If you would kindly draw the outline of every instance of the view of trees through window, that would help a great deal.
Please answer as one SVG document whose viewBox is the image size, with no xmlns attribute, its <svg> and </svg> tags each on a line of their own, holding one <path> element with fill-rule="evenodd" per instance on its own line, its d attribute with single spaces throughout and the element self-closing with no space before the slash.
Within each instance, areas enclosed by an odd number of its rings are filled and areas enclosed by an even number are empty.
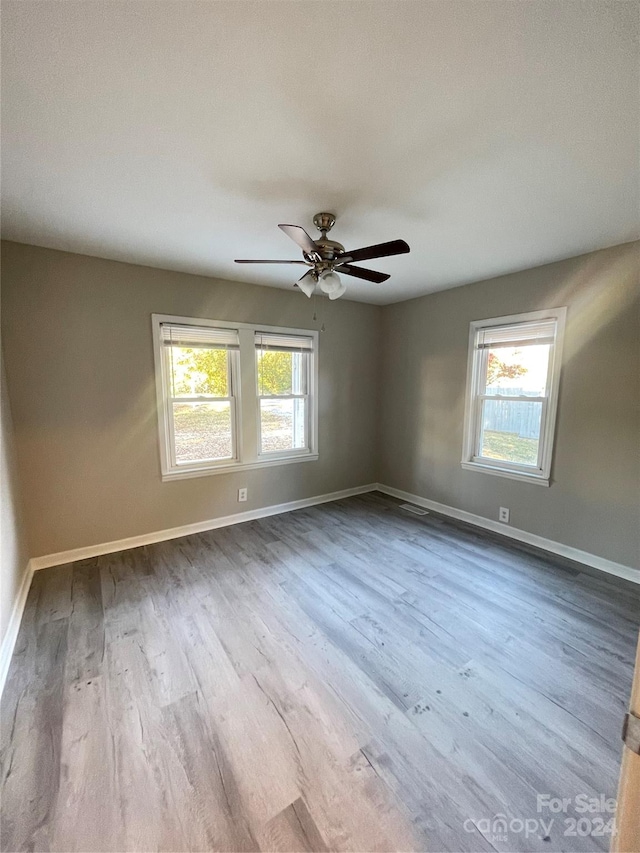
<svg viewBox="0 0 640 853">
<path fill-rule="evenodd" d="M 171 354 L 171 368 L 176 462 L 183 463 L 198 461 L 229 459 L 233 456 L 231 401 L 216 399 L 231 397 L 229 361 L 227 349 L 210 347 L 192 348 L 173 346 Z M 262 452 L 301 448 L 305 446 L 304 423 L 304 401 L 289 400 L 261 400 L 261 424 L 263 440 Z M 257 377 L 259 394 L 266 396 L 292 395 L 301 392 L 302 354 L 271 350 L 257 350 Z M 179 400 L 201 396 L 203 400 Z"/>
<path fill-rule="evenodd" d="M 229 396 L 228 354 L 226 349 L 172 347 L 173 396 L 197 396 L 202 395 L 222 397 Z M 260 393 L 266 395 L 293 394 L 292 384 L 292 357 L 297 354 L 283 351 L 259 350 L 258 369 L 258 385 Z"/>
<path fill-rule="evenodd" d="M 231 401 L 214 399 L 230 397 L 230 376 L 228 350 L 208 347 L 192 348 L 173 346 L 171 350 L 171 372 L 173 398 L 173 413 L 176 463 L 228 459 L 233 457 Z M 179 401 L 181 397 L 203 397 L 201 401 Z"/>
<path fill-rule="evenodd" d="M 300 352 L 269 350 L 256 348 L 257 385 L 260 398 L 260 427 L 261 449 L 262 453 L 301 449 L 306 446 L 305 413 L 306 402 L 303 396 L 306 390 L 306 355 Z M 300 397 L 292 399 L 295 394 Z"/>
<path fill-rule="evenodd" d="M 267 396 L 278 395 L 290 395 L 298 392 L 294 387 L 294 358 L 300 359 L 300 354 L 289 352 L 257 349 L 257 374 L 259 394 Z"/>
<path fill-rule="evenodd" d="M 488 357 L 487 378 L 486 383 L 488 387 L 495 384 L 502 379 L 513 379 L 526 373 L 527 369 L 524 365 L 517 363 L 507 363 L 499 358 L 495 352 L 490 351 Z M 516 357 L 520 354 L 519 350 L 515 352 Z"/>
<path fill-rule="evenodd" d="M 229 385 L 228 354 L 226 349 L 210 348 L 189 348 L 173 346 L 172 351 L 173 396 L 197 396 L 202 395 L 222 397 L 229 397 Z"/>
</svg>

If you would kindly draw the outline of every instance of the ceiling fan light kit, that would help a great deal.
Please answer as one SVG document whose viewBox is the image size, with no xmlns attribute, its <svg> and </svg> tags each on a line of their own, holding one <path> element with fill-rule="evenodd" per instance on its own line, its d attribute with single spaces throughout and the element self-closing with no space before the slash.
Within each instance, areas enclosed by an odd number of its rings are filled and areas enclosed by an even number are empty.
<svg viewBox="0 0 640 853">
<path fill-rule="evenodd" d="M 335 300 L 344 294 L 346 290 L 346 287 L 337 273 L 329 271 L 331 272 L 326 272 L 321 276 L 319 284 L 321 289 L 331 300 Z"/>
<path fill-rule="evenodd" d="M 296 284 L 307 297 L 311 298 L 315 291 L 317 282 L 317 277 L 309 270 Z"/>
<path fill-rule="evenodd" d="M 388 279 L 389 275 L 353 265 L 353 262 L 391 256 L 409 252 L 410 248 L 404 240 L 395 240 L 346 252 L 343 245 L 326 237 L 337 219 L 333 213 L 321 212 L 312 217 L 314 224 L 322 235 L 314 241 L 302 226 L 280 224 L 279 228 L 297 244 L 302 251 L 303 260 L 258 260 L 236 259 L 236 263 L 276 263 L 305 265 L 310 267 L 294 286 L 298 286 L 309 298 L 314 294 L 317 285 L 332 300 L 340 298 L 346 291 L 346 286 L 341 280 L 337 272 L 375 283 L 380 283 Z"/>
</svg>

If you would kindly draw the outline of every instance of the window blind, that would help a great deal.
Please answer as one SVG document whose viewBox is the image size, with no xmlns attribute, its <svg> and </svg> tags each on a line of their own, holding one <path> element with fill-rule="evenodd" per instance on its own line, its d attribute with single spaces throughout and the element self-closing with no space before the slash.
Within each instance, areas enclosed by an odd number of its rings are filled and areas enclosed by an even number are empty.
<svg viewBox="0 0 640 853">
<path fill-rule="evenodd" d="M 272 333 L 257 332 L 255 335 L 255 345 L 256 349 L 294 352 L 310 352 L 313 348 L 313 338 L 305 336 L 300 336 Z"/>
<path fill-rule="evenodd" d="M 218 328 L 203 326 L 195 326 L 163 323 L 160 327 L 161 340 L 164 345 L 191 348 L 239 349 L 238 331 L 234 329 Z"/>
<path fill-rule="evenodd" d="M 477 333 L 476 348 L 481 349 L 518 346 L 553 344 L 555 340 L 556 328 L 556 318 L 481 329 Z"/>
</svg>

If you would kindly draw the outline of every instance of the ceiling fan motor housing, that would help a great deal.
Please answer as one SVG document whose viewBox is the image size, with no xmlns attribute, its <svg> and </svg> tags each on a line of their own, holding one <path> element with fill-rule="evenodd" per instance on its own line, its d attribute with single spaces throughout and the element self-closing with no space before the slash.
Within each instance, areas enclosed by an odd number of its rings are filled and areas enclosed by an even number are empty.
<svg viewBox="0 0 640 853">
<path fill-rule="evenodd" d="M 321 231 L 321 237 L 313 241 L 319 249 L 318 255 L 319 260 L 312 254 L 304 256 L 311 262 L 315 262 L 320 274 L 325 271 L 331 269 L 331 263 L 339 254 L 344 253 L 344 246 L 336 241 L 327 238 L 327 232 L 334 226 L 337 217 L 331 213 L 323 212 L 315 215 L 313 218 L 314 225 Z"/>
<path fill-rule="evenodd" d="M 344 252 L 344 247 L 336 241 L 328 239 L 324 237 L 314 240 L 320 251 L 318 253 L 323 261 L 328 262 L 332 261 L 340 254 Z M 311 254 L 308 259 L 315 260 Z"/>
</svg>

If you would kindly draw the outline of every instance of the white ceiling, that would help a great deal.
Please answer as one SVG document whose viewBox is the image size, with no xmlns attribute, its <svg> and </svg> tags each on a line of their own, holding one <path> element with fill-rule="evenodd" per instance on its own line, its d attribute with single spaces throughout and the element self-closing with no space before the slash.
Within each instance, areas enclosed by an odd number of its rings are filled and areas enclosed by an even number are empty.
<svg viewBox="0 0 640 853">
<path fill-rule="evenodd" d="M 327 209 L 339 215 L 332 236 L 350 248 L 397 238 L 408 240 L 412 254 L 362 264 L 392 274 L 383 286 L 346 278 L 349 299 L 387 303 L 635 239 L 640 235 L 638 65 L 638 3 L 600 0 L 413 1 L 265 0 L 177 0 L 3 0 L 2 117 L 3 237 L 18 241 L 160 267 L 290 288 L 299 273 L 296 267 L 238 267 L 233 257 L 297 258 L 299 249 L 276 227 L 279 222 L 302 224 L 313 234 L 312 214 Z"/>
</svg>

